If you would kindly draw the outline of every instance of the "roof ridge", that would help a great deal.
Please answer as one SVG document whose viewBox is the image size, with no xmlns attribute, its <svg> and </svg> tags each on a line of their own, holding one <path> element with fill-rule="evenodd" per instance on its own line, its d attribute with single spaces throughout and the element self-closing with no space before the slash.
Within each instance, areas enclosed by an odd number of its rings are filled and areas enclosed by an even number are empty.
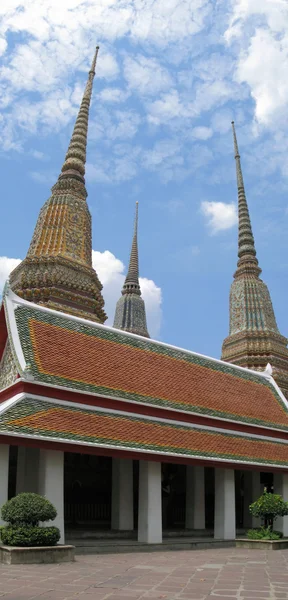
<svg viewBox="0 0 288 600">
<path fill-rule="evenodd" d="M 73 321 L 93 328 L 111 332 L 111 333 L 130 338 L 138 339 L 146 344 L 157 345 L 198 357 L 226 367 L 228 366 L 233 370 L 247 373 L 247 374 L 255 376 L 260 379 L 275 383 L 273 377 L 264 372 L 254 371 L 250 369 L 237 365 L 212 357 L 187 349 L 164 342 L 156 340 L 125 331 L 116 329 L 114 327 L 106 325 L 86 319 L 51 309 L 47 307 L 36 304 L 19 297 L 9 288 L 4 300 L 6 304 L 10 304 L 20 306 L 24 306 L 31 310 L 32 309 L 41 312 L 53 315 L 58 318 L 62 318 L 68 321 Z"/>
</svg>

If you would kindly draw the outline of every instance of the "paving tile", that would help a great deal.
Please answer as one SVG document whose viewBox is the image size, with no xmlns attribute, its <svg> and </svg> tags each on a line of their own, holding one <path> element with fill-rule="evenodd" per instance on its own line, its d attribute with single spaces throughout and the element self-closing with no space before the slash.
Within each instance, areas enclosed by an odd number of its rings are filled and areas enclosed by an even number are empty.
<svg viewBox="0 0 288 600">
<path fill-rule="evenodd" d="M 212 552 L 208 550 L 145 554 L 78 556 L 75 564 L 11 566 L 0 565 L 0 600 L 159 600 L 205 600 L 209 599 L 230 600 L 288 600 L 288 551 L 278 551 L 275 557 L 264 551 L 243 551 L 236 549 L 227 550 L 219 549 Z"/>
</svg>

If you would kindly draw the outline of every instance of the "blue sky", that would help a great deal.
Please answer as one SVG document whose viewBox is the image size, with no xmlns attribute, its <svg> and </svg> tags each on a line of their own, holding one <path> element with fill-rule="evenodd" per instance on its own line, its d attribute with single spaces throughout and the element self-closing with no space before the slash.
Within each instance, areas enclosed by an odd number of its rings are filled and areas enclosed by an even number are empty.
<svg viewBox="0 0 288 600">
<path fill-rule="evenodd" d="M 39 212 L 60 172 L 96 43 L 100 45 L 91 111 L 86 178 L 93 223 L 93 261 L 104 287 L 104 293 L 110 324 L 126 271 L 131 242 L 135 203 L 139 200 L 139 241 L 141 284 L 147 307 L 148 324 L 152 337 L 219 358 L 223 339 L 228 333 L 229 289 L 237 261 L 237 192 L 230 121 L 235 119 L 247 194 L 259 262 L 270 290 L 280 332 L 286 334 L 287 257 L 288 121 L 288 2 L 283 0 L 64 0 L 2 0 L 0 10 L 0 146 L 2 202 L 0 248 L 0 280 L 1 286 L 16 260 L 25 256 Z"/>
</svg>

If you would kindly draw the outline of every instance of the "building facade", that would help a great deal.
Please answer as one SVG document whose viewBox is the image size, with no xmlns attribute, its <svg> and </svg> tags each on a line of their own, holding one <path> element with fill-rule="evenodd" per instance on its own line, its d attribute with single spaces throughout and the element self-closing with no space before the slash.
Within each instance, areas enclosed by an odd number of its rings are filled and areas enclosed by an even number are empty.
<svg viewBox="0 0 288 600">
<path fill-rule="evenodd" d="M 0 505 L 17 493 L 31 491 L 46 495 L 56 506 L 62 544 L 68 531 L 78 526 L 103 527 L 137 536 L 139 542 L 151 544 L 161 543 L 164 531 L 178 528 L 204 535 L 208 529 L 217 540 L 235 539 L 237 529 L 252 526 L 249 504 L 259 496 L 265 484 L 288 497 L 288 402 L 270 373 L 255 370 L 207 357 L 149 339 L 145 311 L 139 283 L 137 232 L 138 205 L 136 215 L 129 269 L 115 315 L 114 327 L 106 327 L 101 286 L 91 262 L 91 221 L 86 201 L 85 166 L 89 108 L 97 55 L 97 48 L 63 168 L 50 198 L 41 211 L 27 256 L 12 274 L 5 288 L 0 314 Z M 238 265 L 239 272 L 252 272 L 254 280 L 259 274 L 246 201 L 241 193 L 241 254 Z M 288 536 L 288 518 L 284 517 L 277 526 Z"/>
</svg>

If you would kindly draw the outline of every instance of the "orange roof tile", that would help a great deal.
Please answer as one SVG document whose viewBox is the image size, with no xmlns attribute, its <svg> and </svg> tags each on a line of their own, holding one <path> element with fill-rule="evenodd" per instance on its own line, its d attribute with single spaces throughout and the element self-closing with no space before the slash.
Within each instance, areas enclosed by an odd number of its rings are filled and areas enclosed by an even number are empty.
<svg viewBox="0 0 288 600">
<path fill-rule="evenodd" d="M 132 448 L 138 451 L 154 451 L 169 455 L 181 455 L 215 459 L 219 458 L 246 463 L 261 463 L 279 465 L 288 465 L 288 443 L 259 439 L 238 434 L 217 432 L 206 429 L 157 421 L 150 419 L 108 413 L 100 410 L 96 410 L 65 407 L 43 401 L 28 398 L 11 407 L 0 417 L 0 432 L 24 434 L 71 441 L 80 441 L 96 445 L 103 445 L 113 448 Z"/>
<path fill-rule="evenodd" d="M 128 336 L 122 332 L 80 320 L 71 319 L 53 311 L 43 311 L 27 305 L 19 305 L 15 312 L 17 326 L 21 344 L 25 359 L 30 365 L 35 381 L 61 386 L 105 396 L 168 408 L 256 424 L 288 428 L 288 414 L 287 407 L 270 380 L 255 373 L 215 360 L 132 335 Z"/>
</svg>

